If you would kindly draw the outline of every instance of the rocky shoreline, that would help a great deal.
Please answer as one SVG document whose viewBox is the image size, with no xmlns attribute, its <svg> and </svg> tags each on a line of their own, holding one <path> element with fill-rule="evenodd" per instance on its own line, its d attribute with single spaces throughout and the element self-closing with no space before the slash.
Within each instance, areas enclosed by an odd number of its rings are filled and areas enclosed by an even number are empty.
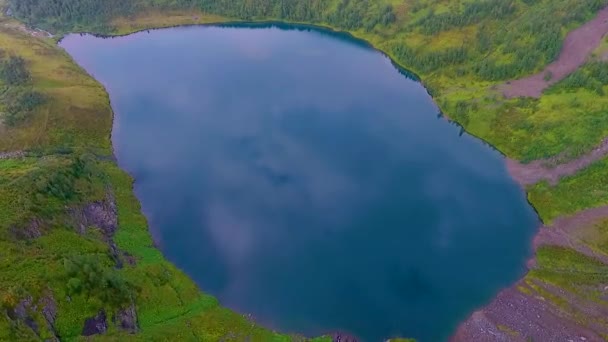
<svg viewBox="0 0 608 342">
<path fill-rule="evenodd" d="M 591 301 L 559 287 L 525 276 L 513 285 L 503 290 L 486 306 L 476 311 L 465 321 L 459 325 L 454 335 L 450 338 L 450 342 L 489 341 L 605 341 L 608 337 L 608 283 L 602 285 L 599 290 L 605 294 L 600 301 Z M 540 247 L 548 246 L 568 248 L 600 262 L 608 267 L 608 255 L 591 248 L 583 239 L 584 233 L 600 223 L 608 220 L 608 205 L 582 211 L 571 216 L 557 218 L 552 225 L 542 225 L 533 239 L 534 256 L 528 261 L 528 271 L 535 270 L 538 266 L 536 254 Z M 523 189 L 528 185 L 545 180 L 555 185 L 561 177 L 571 175 L 608 154 L 608 139 L 605 139 L 600 146 L 588 154 L 570 162 L 549 168 L 546 161 L 536 161 L 529 164 L 523 164 L 507 159 L 508 168 L 513 179 L 517 181 Z M 584 314 L 585 320 L 581 319 L 580 313 Z"/>
</svg>

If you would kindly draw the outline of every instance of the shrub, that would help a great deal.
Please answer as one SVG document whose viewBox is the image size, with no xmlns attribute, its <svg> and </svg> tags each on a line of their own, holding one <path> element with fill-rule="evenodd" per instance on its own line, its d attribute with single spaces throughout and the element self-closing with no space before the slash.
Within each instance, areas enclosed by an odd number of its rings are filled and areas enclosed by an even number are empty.
<svg viewBox="0 0 608 342">
<path fill-rule="evenodd" d="M 35 108 L 45 102 L 46 99 L 44 95 L 31 89 L 15 88 L 17 89 L 12 90 L 7 94 L 5 102 L 5 111 L 3 117 L 4 123 L 10 126 L 14 126 L 26 120 Z"/>
<path fill-rule="evenodd" d="M 101 302 L 116 306 L 120 306 L 131 301 L 134 287 L 122 277 L 122 275 L 109 264 L 104 264 L 99 256 L 84 255 L 79 255 L 64 259 L 63 263 L 64 265 L 67 292 L 71 295 L 83 295 L 98 298 Z"/>
<path fill-rule="evenodd" d="M 14 56 L 10 56 L 7 60 L 3 61 L 0 65 L 0 79 L 5 83 L 9 85 L 21 85 L 27 83 L 30 79 L 30 75 L 26 67 L 25 61 L 22 57 Z"/>
</svg>

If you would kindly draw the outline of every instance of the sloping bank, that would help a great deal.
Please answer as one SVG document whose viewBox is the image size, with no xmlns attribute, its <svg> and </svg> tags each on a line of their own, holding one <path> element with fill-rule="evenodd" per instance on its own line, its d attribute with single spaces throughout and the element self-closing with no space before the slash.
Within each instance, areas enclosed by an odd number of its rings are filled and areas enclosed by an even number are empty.
<svg viewBox="0 0 608 342">
<path fill-rule="evenodd" d="M 24 56 L 31 71 L 33 88 L 49 96 L 23 124 L 5 128 L 0 147 L 6 151 L 29 150 L 28 157 L 7 159 L 0 164 L 5 172 L 2 191 L 10 200 L 1 201 L 3 213 L 15 210 L 14 203 L 34 203 L 25 211 L 5 216 L 7 260 L 14 277 L 4 279 L 3 302 L 9 313 L 0 330 L 15 336 L 68 338 L 103 331 L 105 337 L 160 338 L 169 336 L 207 340 L 239 340 L 250 337 L 256 340 L 290 339 L 294 337 L 274 334 L 250 323 L 247 319 L 220 307 L 214 299 L 200 293 L 189 279 L 164 260 L 153 246 L 131 186 L 131 179 L 106 158 L 111 158 L 109 139 L 111 112 L 105 92 L 78 69 L 61 50 L 23 30 L 16 22 L 3 18 L 2 38 L 11 40 L 12 52 Z M 608 108 L 602 92 L 608 82 L 594 77 L 584 66 L 574 73 L 587 82 L 574 82 L 568 78 L 548 89 L 539 100 L 503 99 L 495 88 L 503 79 L 514 78 L 542 69 L 556 52 L 529 65 L 510 65 L 516 73 L 479 61 L 499 54 L 504 43 L 484 42 L 483 32 L 499 36 L 499 25 L 513 28 L 537 11 L 553 14 L 551 6 L 543 4 L 518 5 L 516 9 L 507 8 L 497 16 L 490 14 L 444 26 L 430 15 L 396 5 L 386 22 L 375 22 L 371 29 L 353 25 L 339 18 L 331 26 L 351 31 L 356 36 L 367 40 L 421 76 L 443 111 L 474 134 L 490 142 L 509 156 L 525 162 L 548 157 L 563 163 L 587 154 L 608 135 L 608 123 L 596 117 Z M 502 293 L 496 300 L 510 308 L 529 308 L 538 325 L 520 324 L 533 316 L 521 315 L 516 323 L 501 313 L 483 320 L 491 306 L 472 316 L 454 338 L 464 340 L 523 340 L 547 337 L 541 333 L 556 325 L 562 327 L 560 337 L 595 339 L 606 338 L 605 299 L 606 265 L 583 252 L 582 244 L 600 255 L 608 252 L 604 217 L 597 217 L 576 235 L 576 245 L 550 242 L 542 244 L 526 278 L 506 292 L 525 300 L 503 301 Z M 605 159 L 600 160 L 551 186 L 545 182 L 528 186 L 529 198 L 547 224 L 561 216 L 608 204 L 606 177 L 608 170 Z M 99 26 L 73 25 L 69 30 L 122 34 L 144 29 L 189 24 L 226 22 L 224 18 L 199 12 L 165 10 L 112 19 Z M 118 217 L 118 229 L 104 229 L 102 217 L 112 216 L 113 206 Z M 565 26 L 572 30 L 594 14 L 586 12 Z M 41 186 L 35 193 L 20 193 L 24 182 Z M 452 44 L 474 36 L 473 48 L 466 48 Z M 31 284 L 14 286 L 27 268 Z M 416 22 L 421 27 L 410 33 L 401 27 Z M 109 304 L 104 299 L 117 294 L 124 301 Z M 311 14 L 305 22 L 324 23 Z M 582 108 L 586 113 L 574 117 L 573 110 Z M 98 158 L 82 158 L 82 154 L 94 154 Z M 57 316 L 62 307 L 72 308 Z M 485 50 L 476 51 L 483 42 Z M 23 183 L 18 188 L 14 178 Z M 572 1 L 554 2 L 569 5 Z"/>
</svg>

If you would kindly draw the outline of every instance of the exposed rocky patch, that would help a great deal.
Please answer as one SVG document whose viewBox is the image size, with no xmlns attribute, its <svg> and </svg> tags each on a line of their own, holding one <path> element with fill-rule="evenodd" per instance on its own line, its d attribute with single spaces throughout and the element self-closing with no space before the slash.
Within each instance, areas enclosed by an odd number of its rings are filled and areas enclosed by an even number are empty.
<svg viewBox="0 0 608 342">
<path fill-rule="evenodd" d="M 122 254 L 122 260 L 124 260 L 128 266 L 135 266 L 137 261 L 137 259 L 133 256 L 128 253 L 123 251 Z"/>
<path fill-rule="evenodd" d="M 117 312 L 113 319 L 114 323 L 120 328 L 131 333 L 135 333 L 138 331 L 137 316 L 136 310 L 134 304 L 125 309 L 121 310 Z"/>
<path fill-rule="evenodd" d="M 606 331 L 598 331 L 596 327 L 588 327 L 577 320 L 572 311 L 565 310 L 540 295 L 522 280 L 513 286 L 504 290 L 487 306 L 473 314 L 468 320 L 461 324 L 451 341 L 545 341 L 590 341 L 599 342 L 604 340 L 601 335 Z"/>
<path fill-rule="evenodd" d="M 109 248 L 111 255 L 115 261 L 117 268 L 122 268 L 125 262 L 129 265 L 135 265 L 137 259 L 119 250 L 113 239 L 114 234 L 118 228 L 118 216 L 116 202 L 114 196 L 109 192 L 104 200 L 90 203 L 81 207 L 70 210 L 70 215 L 71 223 L 77 230 L 81 234 L 85 234 L 90 227 L 96 227 L 100 230 Z"/>
<path fill-rule="evenodd" d="M 42 308 L 42 314 L 47 324 L 49 330 L 53 333 L 55 340 L 60 340 L 56 332 L 55 326 L 55 322 L 57 315 L 57 304 L 54 299 L 51 295 L 46 295 L 40 299 L 39 304 Z"/>
<path fill-rule="evenodd" d="M 557 60 L 550 64 L 542 71 L 534 75 L 507 83 L 500 87 L 505 97 L 509 98 L 520 97 L 540 97 L 543 91 L 553 84 L 561 80 L 573 72 L 580 66 L 586 62 L 588 58 L 599 45 L 602 39 L 608 32 L 608 7 L 601 9 L 595 18 L 568 34 L 563 44 L 562 50 Z"/>
<path fill-rule="evenodd" d="M 21 151 L 13 151 L 11 152 L 0 152 L 0 160 L 7 159 L 13 159 L 22 158 L 26 156 L 25 152 Z"/>
<path fill-rule="evenodd" d="M 114 260 L 117 268 L 122 268 L 125 262 L 129 265 L 135 265 L 136 261 L 135 257 L 119 250 L 113 239 L 114 234 L 118 228 L 118 213 L 115 197 L 109 192 L 103 200 L 87 204 L 81 207 L 70 210 L 70 219 L 73 225 L 80 234 L 85 234 L 92 226 L 100 230 Z M 112 321 L 118 328 L 131 333 L 136 333 L 139 329 L 137 321 L 138 319 L 135 304 L 131 303 L 129 307 L 117 311 L 112 317 Z M 83 336 L 88 336 L 105 333 L 108 327 L 107 319 L 105 311 L 101 310 L 97 315 L 86 320 L 82 333 Z"/>
<path fill-rule="evenodd" d="M 82 207 L 71 210 L 70 215 L 73 220 L 76 227 L 81 234 L 86 233 L 87 228 L 93 226 L 100 229 L 106 238 L 112 238 L 118 226 L 118 220 L 116 203 L 114 197 L 109 193 L 104 200 L 88 204 Z"/>
<path fill-rule="evenodd" d="M 530 185 L 546 180 L 553 185 L 557 184 L 560 178 L 572 175 L 590 165 L 594 162 L 608 155 L 608 137 L 602 143 L 592 151 L 574 160 L 561 164 L 556 165 L 556 159 L 537 160 L 527 164 L 523 164 L 515 160 L 507 159 L 507 167 L 509 172 L 514 179 L 523 186 Z"/>
<path fill-rule="evenodd" d="M 96 227 L 101 231 L 114 257 L 119 260 L 121 254 L 112 239 L 115 232 L 118 227 L 118 221 L 117 210 L 115 200 L 111 194 L 108 194 L 104 200 L 91 203 L 78 208 L 69 209 L 68 213 L 70 219 L 67 224 L 74 226 L 80 234 L 85 234 L 89 227 Z M 24 225 L 16 225 L 9 228 L 9 231 L 12 237 L 19 240 L 31 240 L 42 236 L 49 225 L 45 220 L 39 218 L 35 218 Z M 134 258 L 130 257 L 129 264 L 134 264 Z"/>
<path fill-rule="evenodd" d="M 46 228 L 43 220 L 39 219 L 34 219 L 30 221 L 30 222 L 23 226 L 13 226 L 9 228 L 10 235 L 14 238 L 18 240 L 30 240 L 35 239 L 43 235 L 43 232 Z"/>
<path fill-rule="evenodd" d="M 355 337 L 346 333 L 341 332 L 337 332 L 333 334 L 332 335 L 332 341 L 335 342 L 358 342 L 358 339 Z"/>
<path fill-rule="evenodd" d="M 8 309 L 7 313 L 9 317 L 13 320 L 18 320 L 22 322 L 27 326 L 38 336 L 40 335 L 40 330 L 37 324 L 30 314 L 30 311 L 35 311 L 36 307 L 31 296 L 29 296 L 23 299 L 13 308 Z"/>
<path fill-rule="evenodd" d="M 36 302 L 33 297 L 29 295 L 20 300 L 14 307 L 9 307 L 3 310 L 7 317 L 16 324 L 21 324 L 32 332 L 38 337 L 42 336 L 41 331 L 44 331 L 46 321 L 46 329 L 53 337 L 45 341 L 59 341 L 59 338 L 56 332 L 54 325 L 57 313 L 57 307 L 53 297 L 49 293 L 41 298 Z M 40 313 L 45 320 L 41 322 L 36 320 L 35 318 Z"/>
<path fill-rule="evenodd" d="M 103 334 L 107 331 L 108 327 L 105 311 L 101 309 L 96 316 L 89 318 L 85 320 L 84 327 L 82 331 L 82 336 L 90 336 L 94 335 Z"/>
</svg>

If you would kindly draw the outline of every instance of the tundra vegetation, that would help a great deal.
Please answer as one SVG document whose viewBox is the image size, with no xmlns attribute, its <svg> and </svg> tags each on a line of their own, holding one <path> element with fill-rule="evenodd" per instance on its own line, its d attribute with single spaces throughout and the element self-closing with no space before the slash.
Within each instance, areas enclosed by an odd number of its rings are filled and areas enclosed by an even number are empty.
<svg viewBox="0 0 608 342">
<path fill-rule="evenodd" d="M 203 293 L 187 277 L 166 261 L 154 246 L 131 188 L 132 180 L 113 162 L 110 139 L 112 113 L 105 90 L 57 47 L 55 40 L 37 35 L 34 26 L 57 34 L 86 31 L 104 34 L 124 34 L 142 29 L 188 24 L 242 21 L 276 21 L 312 24 L 345 31 L 366 40 L 418 75 L 442 110 L 452 120 L 512 158 L 525 163 L 542 159 L 555 166 L 591 152 L 608 136 L 608 84 L 607 41 L 603 41 L 582 67 L 546 89 L 540 97 L 506 98 L 500 91 L 501 84 L 541 71 L 560 54 L 566 34 L 593 18 L 608 0 L 108 0 L 0 0 L 4 14 L 0 18 L 0 152 L 0 261 L 0 300 L 4 314 L 0 315 L 0 340 L 72 339 L 84 334 L 104 333 L 100 338 L 161 339 L 168 337 L 207 340 L 287 340 L 301 337 L 276 334 L 219 305 L 215 299 Z M 571 303 L 556 295 L 544 293 L 539 284 L 550 284 L 567 292 L 567 296 L 600 302 L 608 266 L 569 247 L 541 247 L 537 252 L 537 266 L 524 278 L 541 295 L 561 306 Z M 580 171 L 561 179 L 555 186 L 544 181 L 527 187 L 529 199 L 545 223 L 591 208 L 608 205 L 608 158 L 602 158 Z M 585 245 L 597 253 L 608 254 L 608 219 L 586 228 Z M 579 314 L 577 324 L 586 324 L 584 313 Z M 544 73 L 545 82 L 553 79 L 551 73 Z M 86 322 L 98 323 L 91 332 Z"/>
</svg>

